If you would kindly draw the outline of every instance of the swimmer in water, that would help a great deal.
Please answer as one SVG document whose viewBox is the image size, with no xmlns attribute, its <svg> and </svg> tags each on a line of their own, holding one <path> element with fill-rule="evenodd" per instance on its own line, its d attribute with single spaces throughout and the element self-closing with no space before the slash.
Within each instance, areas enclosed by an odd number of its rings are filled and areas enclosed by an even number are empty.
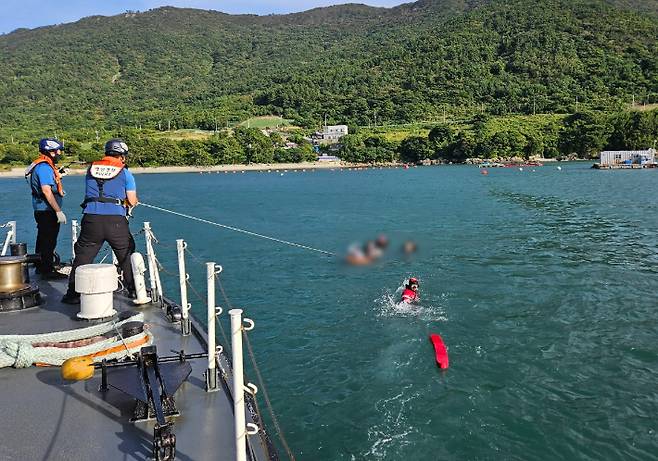
<svg viewBox="0 0 658 461">
<path fill-rule="evenodd" d="M 401 301 L 408 304 L 419 301 L 419 297 L 418 292 L 419 284 L 417 278 L 411 277 L 408 281 L 402 294 Z"/>
</svg>

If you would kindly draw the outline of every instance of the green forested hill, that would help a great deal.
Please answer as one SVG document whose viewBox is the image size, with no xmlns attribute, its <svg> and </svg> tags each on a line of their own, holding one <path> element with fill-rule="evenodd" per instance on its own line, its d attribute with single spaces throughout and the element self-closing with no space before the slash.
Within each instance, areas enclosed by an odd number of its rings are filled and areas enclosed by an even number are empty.
<svg viewBox="0 0 658 461">
<path fill-rule="evenodd" d="M 391 9 L 352 5 L 315 9 L 304 13 L 266 16 L 239 15 L 166 7 L 143 13 L 129 13 L 111 17 L 92 17 L 70 24 L 14 32 L 0 37 L 0 120 L 1 130 L 55 130 L 64 128 L 171 125 L 180 128 L 207 128 L 252 114 L 278 113 L 309 127 L 316 126 L 327 113 L 330 122 L 368 124 L 376 117 L 379 123 L 397 123 L 441 118 L 445 110 L 450 116 L 471 115 L 483 111 L 492 115 L 571 112 L 584 108 L 610 110 L 631 102 L 658 102 L 658 0 L 423 0 Z"/>
</svg>

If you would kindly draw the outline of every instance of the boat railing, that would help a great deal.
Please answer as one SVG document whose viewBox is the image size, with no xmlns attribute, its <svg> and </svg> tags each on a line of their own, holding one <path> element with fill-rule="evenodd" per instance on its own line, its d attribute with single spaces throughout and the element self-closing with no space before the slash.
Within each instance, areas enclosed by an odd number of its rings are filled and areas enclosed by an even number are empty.
<svg viewBox="0 0 658 461">
<path fill-rule="evenodd" d="M 216 282 L 219 282 L 221 292 L 230 309 L 231 336 L 230 340 L 231 358 L 230 363 L 232 384 L 231 388 L 234 406 L 235 445 L 237 461 L 247 461 L 247 449 L 252 449 L 248 438 L 259 433 L 262 419 L 255 398 L 259 387 L 245 379 L 243 356 L 243 335 L 252 330 L 255 324 L 253 320 L 242 317 L 243 310 L 232 307 L 218 278 L 224 269 L 215 262 L 207 262 L 192 253 L 183 239 L 176 239 L 176 249 L 178 264 L 178 271 L 166 270 L 156 255 L 156 246 L 162 244 L 155 234 L 149 222 L 145 222 L 143 229 L 147 257 L 150 292 L 151 299 L 160 301 L 161 308 L 166 306 L 168 299 L 163 292 L 163 286 L 160 276 L 161 271 L 175 279 L 179 285 L 181 318 L 181 335 L 185 336 L 190 334 L 192 327 L 191 313 L 192 303 L 188 296 L 188 287 L 200 303 L 206 304 L 208 366 L 206 372 L 206 392 L 213 392 L 219 389 L 219 380 L 218 364 L 221 371 L 221 376 L 228 386 L 229 374 L 219 361 L 224 351 L 224 346 L 216 342 L 216 326 L 218 325 L 225 343 L 230 344 L 219 318 L 225 309 L 216 305 Z M 192 256 L 196 262 L 206 266 L 206 295 L 204 300 L 191 283 L 186 262 L 186 255 Z M 279 459 L 273 450 L 267 434 L 262 432 L 266 441 L 264 448 L 270 459 Z M 259 424 L 246 421 L 246 401 L 249 401 L 249 413 L 257 417 L 253 419 Z M 295 459 L 287 446 L 279 427 L 279 436 L 291 459 Z M 257 366 L 250 345 L 249 352 L 252 365 Z M 275 417 L 268 397 L 266 401 L 271 416 Z M 261 388 L 265 385 L 257 370 Z"/>
</svg>

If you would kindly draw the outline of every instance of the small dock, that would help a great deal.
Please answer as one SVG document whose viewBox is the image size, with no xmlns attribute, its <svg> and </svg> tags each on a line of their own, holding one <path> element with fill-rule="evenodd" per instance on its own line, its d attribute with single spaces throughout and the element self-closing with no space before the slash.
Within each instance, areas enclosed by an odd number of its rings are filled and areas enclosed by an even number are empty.
<svg viewBox="0 0 658 461">
<path fill-rule="evenodd" d="M 653 163 L 651 164 L 614 164 L 602 165 L 596 162 L 591 168 L 598 169 L 610 170 L 615 169 L 640 169 L 657 168 L 658 164 Z"/>
</svg>

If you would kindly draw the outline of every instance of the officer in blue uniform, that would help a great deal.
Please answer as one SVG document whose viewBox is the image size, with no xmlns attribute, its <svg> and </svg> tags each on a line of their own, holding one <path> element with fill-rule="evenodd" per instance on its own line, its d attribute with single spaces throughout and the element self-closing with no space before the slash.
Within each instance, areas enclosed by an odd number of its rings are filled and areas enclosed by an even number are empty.
<svg viewBox="0 0 658 461">
<path fill-rule="evenodd" d="M 138 202 L 135 181 L 125 164 L 128 147 L 122 139 L 111 139 L 105 145 L 105 157 L 91 164 L 87 172 L 85 198 L 82 205 L 84 215 L 81 222 L 81 234 L 75 245 L 75 257 L 69 279 L 68 290 L 61 302 L 72 304 L 79 304 L 79 295 L 75 290 L 75 273 L 78 266 L 92 263 L 104 242 L 108 242 L 116 256 L 123 275 L 124 286 L 130 293 L 134 292 L 134 284 L 130 256 L 135 251 L 135 244 L 126 218 L 127 208 L 136 206 Z"/>
<path fill-rule="evenodd" d="M 41 258 L 37 270 L 44 279 L 66 278 L 66 275 L 57 272 L 54 267 L 55 251 L 60 224 L 66 224 L 66 217 L 62 209 L 62 205 L 64 193 L 59 169 L 55 166 L 63 150 L 63 145 L 59 140 L 52 138 L 44 138 L 39 141 L 39 148 L 40 156 L 26 169 L 25 176 L 31 188 L 34 215 L 37 226 L 37 235 L 35 253 L 40 254 Z"/>
</svg>

